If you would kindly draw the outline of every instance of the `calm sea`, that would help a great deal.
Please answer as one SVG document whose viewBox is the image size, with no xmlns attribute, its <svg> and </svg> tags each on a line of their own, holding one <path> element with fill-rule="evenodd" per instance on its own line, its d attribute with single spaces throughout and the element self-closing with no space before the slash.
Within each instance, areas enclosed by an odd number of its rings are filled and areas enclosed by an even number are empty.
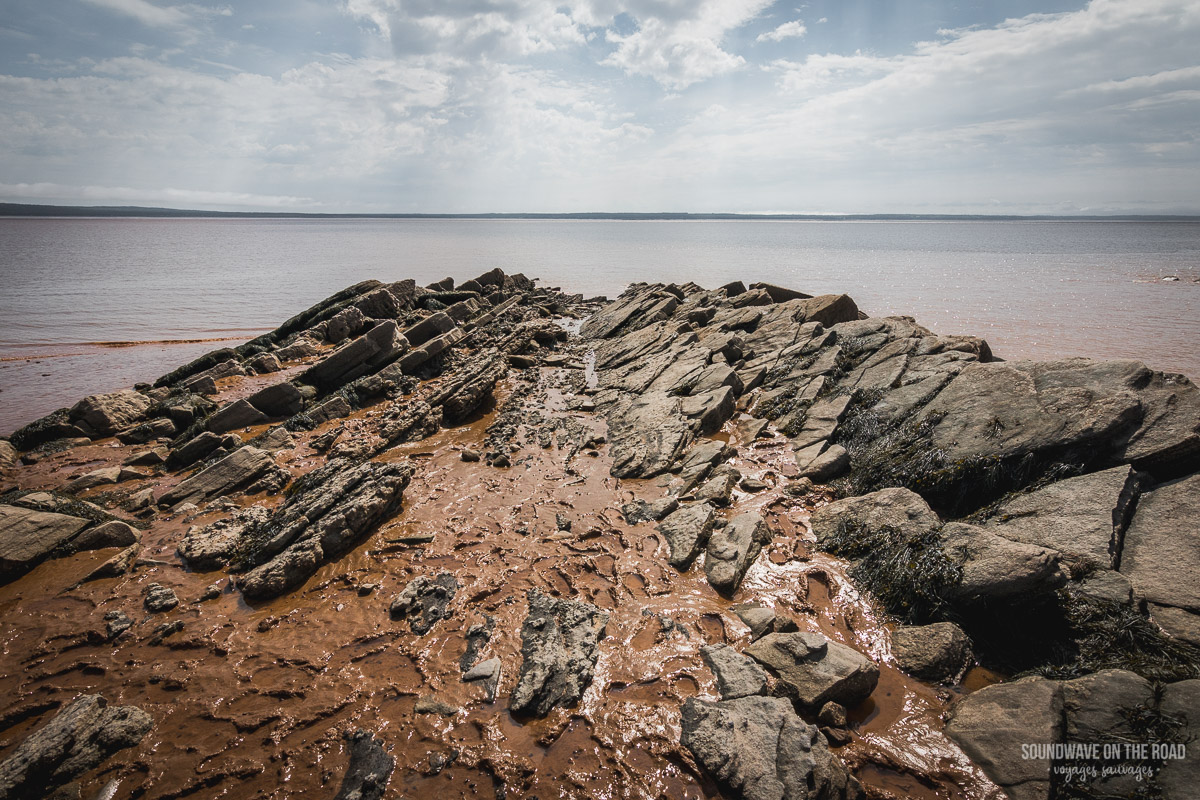
<svg viewBox="0 0 1200 800">
<path fill-rule="evenodd" d="M 491 221 L 438 220 L 1 219 L 0 244 L 0 433 L 8 431 L 85 395 L 149 380 L 222 343 L 162 344 L 167 339 L 245 340 L 351 283 L 370 278 L 388 281 L 411 277 L 424 284 L 449 275 L 461 281 L 496 266 L 583 294 L 615 296 L 631 281 L 691 281 L 711 287 L 733 280 L 774 282 L 814 293 L 848 293 L 872 315 L 906 314 L 939 333 L 980 334 L 1003 358 L 1138 358 L 1159 369 L 1200 375 L 1200 222 Z M 145 343 L 115 348 L 111 342 Z"/>
</svg>

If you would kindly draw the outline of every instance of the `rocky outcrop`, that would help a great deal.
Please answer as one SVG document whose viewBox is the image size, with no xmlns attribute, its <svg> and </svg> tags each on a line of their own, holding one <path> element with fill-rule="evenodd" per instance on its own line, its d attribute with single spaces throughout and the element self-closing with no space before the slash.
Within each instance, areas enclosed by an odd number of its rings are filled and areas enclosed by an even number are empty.
<svg viewBox="0 0 1200 800">
<path fill-rule="evenodd" d="M 10 505 L 0 505 L 0 580 L 26 572 L 47 558 L 57 549 L 65 545 L 89 524 L 89 520 L 63 514 L 39 511 Z"/>
<path fill-rule="evenodd" d="M 246 489 L 256 482 L 276 475 L 278 469 L 269 453 L 246 445 L 182 482 L 158 498 L 158 506 L 171 507 L 187 503 L 198 504 L 211 498 L 226 495 L 238 490 Z"/>
<path fill-rule="evenodd" d="M 95 438 L 110 436 L 143 420 L 154 401 L 140 393 L 130 389 L 117 392 L 90 396 L 80 401 L 70 409 L 69 415 L 72 423 L 86 431 Z"/>
<path fill-rule="evenodd" d="M 323 467 L 307 475 L 295 485 L 287 501 L 265 522 L 245 529 L 241 535 L 247 553 L 244 562 L 255 566 L 238 579 L 238 587 L 247 598 L 268 598 L 277 596 L 298 586 L 327 561 L 342 556 L 373 531 L 376 526 L 399 510 L 404 490 L 414 470 L 408 463 L 353 463 L 343 459 L 333 459 Z"/>
<path fill-rule="evenodd" d="M 110 706 L 101 695 L 82 695 L 64 707 L 45 725 L 24 740 L 0 765 L 0 798 L 19 798 L 51 795 L 55 790 L 92 770 L 117 751 L 137 745 L 153 726 L 153 721 L 148 714 L 135 706 Z"/>
<path fill-rule="evenodd" d="M 828 639 L 819 633 L 797 632 L 793 633 L 774 633 L 765 636 L 746 648 L 746 654 L 770 669 L 777 676 L 779 687 L 802 707 L 816 712 L 827 702 L 834 701 L 851 709 L 867 698 L 875 688 L 879 678 L 879 669 L 874 663 L 848 646 Z"/>
<path fill-rule="evenodd" d="M 753 800 L 781 800 L 785 798 L 839 800 L 861 797 L 861 790 L 857 782 L 830 752 L 821 733 L 798 717 L 788 701 L 780 698 L 752 697 L 712 702 L 692 697 L 683 705 L 681 742 L 729 796 Z"/>
<path fill-rule="evenodd" d="M 555 598 L 533 588 L 528 594 L 529 611 L 521 630 L 523 659 L 517 683 L 510 700 L 510 710 L 517 715 L 544 716 L 557 706 L 567 706 L 578 702 L 591 681 L 598 654 L 598 647 L 608 621 L 608 615 L 592 605 L 579 601 Z"/>
</svg>

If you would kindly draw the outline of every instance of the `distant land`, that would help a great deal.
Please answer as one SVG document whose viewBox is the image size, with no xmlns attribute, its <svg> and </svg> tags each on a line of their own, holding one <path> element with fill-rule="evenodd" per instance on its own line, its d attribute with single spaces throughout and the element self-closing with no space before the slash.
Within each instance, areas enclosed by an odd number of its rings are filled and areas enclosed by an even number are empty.
<svg viewBox="0 0 1200 800">
<path fill-rule="evenodd" d="M 617 212 L 541 213 L 484 213 L 462 214 L 440 213 L 338 213 L 218 211 L 131 206 L 70 206 L 0 203 L 0 217 L 116 217 L 139 218 L 260 218 L 315 219 L 472 219 L 495 220 L 774 220 L 829 221 L 1133 221 L 1200 222 L 1200 216 L 1190 215 L 964 215 L 942 214 L 756 214 L 663 212 L 647 213 Z"/>
</svg>

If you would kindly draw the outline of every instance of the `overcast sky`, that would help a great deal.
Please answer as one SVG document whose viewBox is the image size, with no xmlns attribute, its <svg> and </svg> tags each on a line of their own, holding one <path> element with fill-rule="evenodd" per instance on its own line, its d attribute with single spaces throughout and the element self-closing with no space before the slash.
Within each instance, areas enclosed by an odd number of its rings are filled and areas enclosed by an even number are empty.
<svg viewBox="0 0 1200 800">
<path fill-rule="evenodd" d="M 161 206 L 242 210 L 449 212 L 589 211 L 1007 213 L 1200 213 L 1200 0 L 815 0 L 805 3 L 762 0 L 269 0 L 179 3 L 161 0 L 0 0 L 0 201 Z"/>
</svg>

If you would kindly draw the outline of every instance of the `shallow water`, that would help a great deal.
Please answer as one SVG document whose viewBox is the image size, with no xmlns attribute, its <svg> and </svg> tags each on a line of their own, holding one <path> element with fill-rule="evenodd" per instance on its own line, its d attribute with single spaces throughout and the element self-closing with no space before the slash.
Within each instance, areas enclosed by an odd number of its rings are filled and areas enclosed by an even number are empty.
<svg viewBox="0 0 1200 800">
<path fill-rule="evenodd" d="M 0 234 L 0 432 L 6 432 L 91 392 L 108 391 L 153 378 L 221 343 L 163 344 L 163 340 L 248 339 L 344 287 L 364 279 L 433 281 L 449 275 L 461 281 L 497 266 L 587 295 L 616 295 L 630 282 L 659 280 L 715 286 L 734 280 L 775 282 L 813 293 L 848 293 L 871 315 L 906 314 L 940 334 L 969 333 L 987 338 L 997 355 L 1006 358 L 1138 358 L 1158 369 L 1200 375 L 1200 222 L 960 222 L 362 220 L 152 219 L 2 219 Z M 113 350 L 95 342 L 152 342 Z"/>
</svg>

